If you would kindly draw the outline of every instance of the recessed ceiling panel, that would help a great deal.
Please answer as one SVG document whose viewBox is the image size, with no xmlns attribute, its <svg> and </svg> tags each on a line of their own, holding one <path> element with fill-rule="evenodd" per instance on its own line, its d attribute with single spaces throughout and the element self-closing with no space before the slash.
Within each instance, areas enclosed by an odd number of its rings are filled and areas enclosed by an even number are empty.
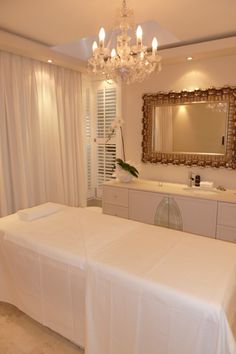
<svg viewBox="0 0 236 354">
<path fill-rule="evenodd" d="M 92 54 L 92 45 L 94 40 L 98 41 L 98 35 L 93 36 L 77 40 L 70 43 L 66 43 L 58 46 L 53 47 L 54 50 L 73 57 L 78 58 L 82 60 L 87 60 Z M 149 21 L 141 24 L 143 31 L 143 43 L 149 47 L 151 47 L 152 40 L 154 36 L 157 37 L 160 46 L 179 42 L 179 40 L 166 30 L 161 27 L 157 22 L 153 21 Z M 110 50 L 116 47 L 116 36 L 118 32 L 117 30 L 112 30 L 108 32 L 107 31 L 106 36 L 105 44 Z M 135 29 L 132 34 L 133 39 L 135 39 Z"/>
</svg>

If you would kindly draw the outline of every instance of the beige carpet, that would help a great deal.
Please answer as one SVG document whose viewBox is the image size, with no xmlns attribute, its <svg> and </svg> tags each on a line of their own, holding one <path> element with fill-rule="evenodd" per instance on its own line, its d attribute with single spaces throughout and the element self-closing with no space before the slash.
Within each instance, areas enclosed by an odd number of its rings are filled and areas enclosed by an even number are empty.
<svg viewBox="0 0 236 354">
<path fill-rule="evenodd" d="M 0 302 L 0 354 L 84 354 L 84 351 L 66 339 L 33 320 L 13 306 Z"/>
</svg>

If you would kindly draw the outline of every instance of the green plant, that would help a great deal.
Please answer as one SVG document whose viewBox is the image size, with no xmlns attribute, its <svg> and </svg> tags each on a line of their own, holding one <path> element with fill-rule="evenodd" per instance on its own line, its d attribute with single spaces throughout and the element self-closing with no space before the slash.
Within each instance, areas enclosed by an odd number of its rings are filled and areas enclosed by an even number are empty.
<svg viewBox="0 0 236 354">
<path fill-rule="evenodd" d="M 121 167 L 124 170 L 128 172 L 133 176 L 137 178 L 138 178 L 139 173 L 137 169 L 133 166 L 123 161 L 122 159 L 118 158 L 116 160 L 117 165 Z"/>
</svg>

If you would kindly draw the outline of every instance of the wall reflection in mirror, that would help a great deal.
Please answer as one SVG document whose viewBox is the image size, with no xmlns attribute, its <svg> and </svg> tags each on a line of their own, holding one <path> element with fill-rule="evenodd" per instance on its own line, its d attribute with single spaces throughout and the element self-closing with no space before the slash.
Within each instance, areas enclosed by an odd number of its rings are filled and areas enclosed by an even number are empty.
<svg viewBox="0 0 236 354">
<path fill-rule="evenodd" d="M 212 102 L 210 103 L 196 103 L 159 106 L 153 107 L 152 128 L 152 150 L 157 152 L 168 153 L 176 153 L 225 154 L 226 150 L 227 127 L 228 107 L 228 102 Z"/>
</svg>

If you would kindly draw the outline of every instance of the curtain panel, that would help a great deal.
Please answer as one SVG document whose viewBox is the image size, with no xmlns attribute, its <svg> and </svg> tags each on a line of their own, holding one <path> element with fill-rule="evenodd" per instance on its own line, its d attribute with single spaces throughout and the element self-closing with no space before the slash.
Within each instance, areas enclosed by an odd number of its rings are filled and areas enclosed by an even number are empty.
<svg viewBox="0 0 236 354">
<path fill-rule="evenodd" d="M 86 202 L 86 194 L 87 190 L 85 168 L 85 156 L 83 126 L 81 74 L 74 71 L 4 52 L 0 52 L 0 217 L 16 211 L 48 201 L 66 204 L 72 206 L 84 206 Z"/>
</svg>

